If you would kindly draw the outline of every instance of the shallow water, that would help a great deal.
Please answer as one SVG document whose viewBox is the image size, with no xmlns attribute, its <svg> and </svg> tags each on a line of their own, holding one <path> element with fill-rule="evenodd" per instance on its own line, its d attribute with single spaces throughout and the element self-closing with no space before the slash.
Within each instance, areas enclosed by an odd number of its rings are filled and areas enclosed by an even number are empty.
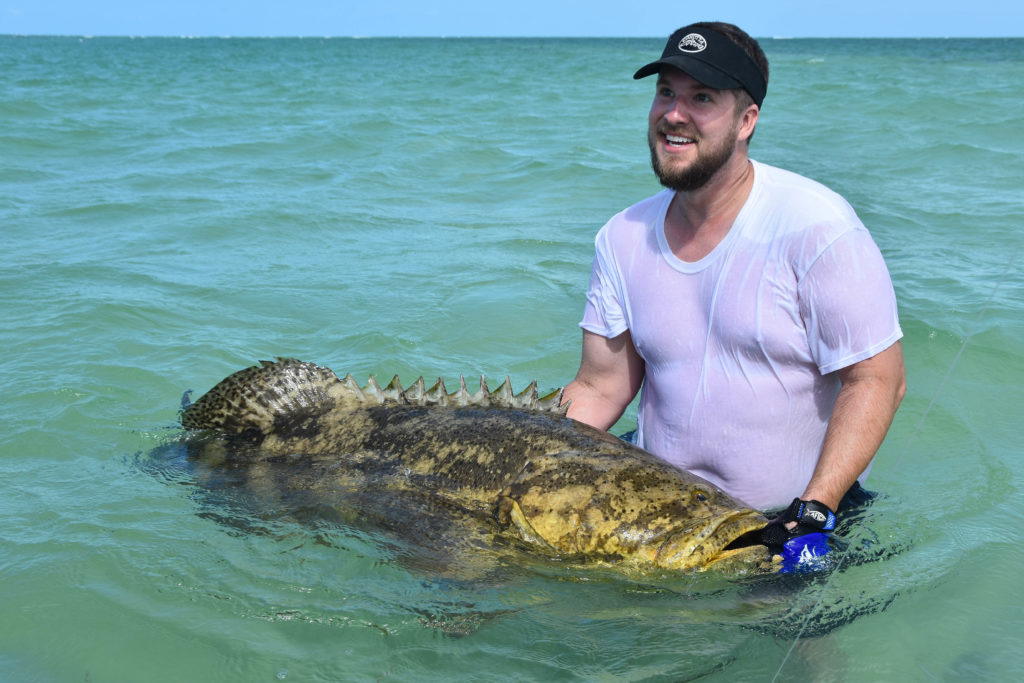
<svg viewBox="0 0 1024 683">
<path fill-rule="evenodd" d="M 268 515 L 241 531 L 196 490 L 168 455 L 183 391 L 204 391 L 225 375 L 264 357 L 295 356 L 363 377 L 479 375 L 556 387 L 572 379 L 578 360 L 579 328 L 594 233 L 611 214 L 658 189 L 648 169 L 643 135 L 651 87 L 628 76 L 661 47 L 658 40 L 147 40 L 0 37 L 0 219 L 5 240 L 0 272 L 5 427 L 0 435 L 0 669 L 5 680 L 417 680 L 424 679 L 595 680 L 1009 680 L 1021 675 L 1022 471 L 1018 423 L 1024 364 L 1021 257 L 1024 161 L 1018 104 L 1024 88 L 1024 41 L 765 41 L 774 72 L 751 155 L 828 183 L 854 204 L 885 254 L 899 297 L 910 391 L 868 480 L 881 497 L 856 533 L 892 554 L 800 584 L 619 576 L 552 566 L 513 566 L 486 583 L 448 580 L 407 566 L 400 546 L 345 525 L 304 526 Z"/>
</svg>

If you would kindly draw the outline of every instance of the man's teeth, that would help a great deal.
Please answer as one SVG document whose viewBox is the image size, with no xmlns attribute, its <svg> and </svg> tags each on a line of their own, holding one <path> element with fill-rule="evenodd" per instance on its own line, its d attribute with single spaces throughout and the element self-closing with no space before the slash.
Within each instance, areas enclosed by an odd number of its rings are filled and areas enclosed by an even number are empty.
<svg viewBox="0 0 1024 683">
<path fill-rule="evenodd" d="M 666 135 L 666 139 L 669 144 L 677 145 L 681 145 L 690 143 L 694 142 L 693 139 L 688 138 L 680 136 Z"/>
</svg>

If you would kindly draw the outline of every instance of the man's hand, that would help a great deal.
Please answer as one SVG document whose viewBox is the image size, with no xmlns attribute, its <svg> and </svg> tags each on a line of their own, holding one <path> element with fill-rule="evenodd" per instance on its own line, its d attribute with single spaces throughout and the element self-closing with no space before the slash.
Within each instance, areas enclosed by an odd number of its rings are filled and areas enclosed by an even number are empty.
<svg viewBox="0 0 1024 683">
<path fill-rule="evenodd" d="M 836 515 L 828 506 L 816 500 L 807 501 L 796 498 L 784 512 L 770 522 L 761 532 L 761 541 L 782 556 L 782 564 L 781 573 L 797 571 L 812 571 L 821 567 L 821 561 L 828 552 L 827 538 L 830 532 L 834 530 L 836 522 Z"/>
</svg>

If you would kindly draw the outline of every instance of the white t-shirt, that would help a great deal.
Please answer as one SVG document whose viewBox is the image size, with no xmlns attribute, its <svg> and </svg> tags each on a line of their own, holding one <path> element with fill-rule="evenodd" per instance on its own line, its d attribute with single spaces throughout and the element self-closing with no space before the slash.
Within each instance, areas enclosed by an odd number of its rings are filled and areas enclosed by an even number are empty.
<svg viewBox="0 0 1024 683">
<path fill-rule="evenodd" d="M 674 464 L 710 480 L 734 496 L 759 509 L 781 508 L 803 492 L 817 461 L 840 382 L 835 371 L 883 351 L 901 338 L 894 292 L 882 255 L 848 202 L 824 186 L 790 172 L 754 162 L 755 177 L 751 193 L 727 235 L 712 252 L 697 262 L 683 262 L 670 251 L 664 233 L 664 218 L 674 193 L 668 189 L 623 211 L 608 222 L 596 236 L 596 254 L 581 328 L 611 338 L 627 330 L 646 366 L 639 411 L 638 444 Z"/>
</svg>

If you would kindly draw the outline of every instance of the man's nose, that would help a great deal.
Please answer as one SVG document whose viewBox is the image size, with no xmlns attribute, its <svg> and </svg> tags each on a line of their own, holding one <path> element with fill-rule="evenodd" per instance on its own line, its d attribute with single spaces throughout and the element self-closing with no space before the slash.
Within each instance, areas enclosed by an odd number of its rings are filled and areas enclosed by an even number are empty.
<svg viewBox="0 0 1024 683">
<path fill-rule="evenodd" d="M 671 123 L 685 123 L 690 121 L 690 112 L 681 98 L 676 97 L 670 102 L 668 107 L 664 114 L 665 119 Z"/>
</svg>

